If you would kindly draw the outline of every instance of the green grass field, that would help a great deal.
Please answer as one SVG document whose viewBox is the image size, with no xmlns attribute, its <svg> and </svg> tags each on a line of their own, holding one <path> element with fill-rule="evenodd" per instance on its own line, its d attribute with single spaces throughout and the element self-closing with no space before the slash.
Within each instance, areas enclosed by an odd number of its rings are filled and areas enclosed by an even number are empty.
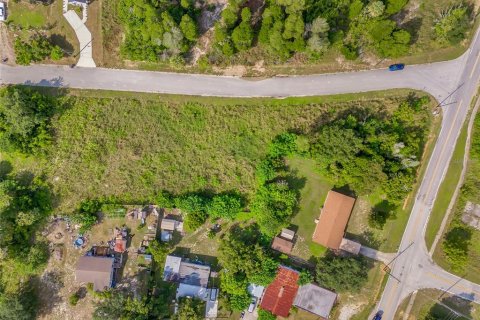
<svg viewBox="0 0 480 320">
<path fill-rule="evenodd" d="M 15 1 L 10 7 L 10 13 L 8 17 L 8 21 L 17 25 L 19 25 L 24 28 L 39 28 L 43 26 L 46 22 L 46 13 L 42 10 L 31 10 L 31 6 L 23 3 L 19 3 L 15 4 Z M 39 9 L 42 8 L 43 10 L 43 7 L 38 7 Z"/>
<path fill-rule="evenodd" d="M 447 172 L 438 192 L 441 196 L 436 199 L 434 206 L 431 212 L 425 235 L 425 239 L 428 249 L 430 249 L 442 222 L 460 177 L 463 166 L 463 160 L 465 152 L 465 146 L 467 135 L 467 125 L 465 125 L 462 130 L 458 138 L 456 146 Z"/>
<path fill-rule="evenodd" d="M 279 100 L 265 99 L 232 99 L 168 96 L 117 93 L 79 92 L 73 91 L 69 101 L 70 105 L 53 123 L 56 134 L 56 144 L 51 148 L 44 168 L 59 198 L 59 211 L 70 210 L 76 207 L 81 200 L 94 197 L 111 196 L 120 197 L 127 202 L 148 201 L 161 189 L 176 193 L 204 190 L 215 192 L 237 190 L 249 197 L 254 189 L 254 166 L 265 154 L 265 148 L 275 135 L 290 130 L 308 132 L 324 121 L 327 113 L 338 112 L 352 107 L 367 106 L 375 110 L 393 110 L 406 91 L 395 93 L 388 98 L 386 93 L 362 95 L 351 95 L 321 98 L 295 98 Z"/>
</svg>

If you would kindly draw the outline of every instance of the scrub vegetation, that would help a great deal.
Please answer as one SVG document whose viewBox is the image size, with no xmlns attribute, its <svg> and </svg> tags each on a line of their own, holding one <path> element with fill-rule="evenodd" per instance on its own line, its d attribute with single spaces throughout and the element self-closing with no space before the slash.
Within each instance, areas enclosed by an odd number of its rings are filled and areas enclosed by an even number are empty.
<svg viewBox="0 0 480 320">
<path fill-rule="evenodd" d="M 146 68 L 165 67 L 181 69 L 194 67 L 201 71 L 213 71 L 212 67 L 226 67 L 234 65 L 254 66 L 260 61 L 269 68 L 275 69 L 282 66 L 337 64 L 339 56 L 355 65 L 379 63 L 381 59 L 393 59 L 412 56 L 414 60 L 431 60 L 431 50 L 441 51 L 446 56 L 454 55 L 469 34 L 474 15 L 473 5 L 467 1 L 447 0 L 422 2 L 403 0 L 379 0 L 375 1 L 353 0 L 300 0 L 296 1 L 282 0 L 263 0 L 259 1 L 229 0 L 224 7 L 192 0 L 185 0 L 177 4 L 167 1 L 143 0 L 139 2 L 123 0 L 114 6 L 110 0 L 104 0 L 104 9 L 111 17 L 104 16 L 104 44 L 117 43 L 120 35 L 110 31 L 123 28 L 125 35 L 121 51 L 124 59 L 148 62 Z"/>
</svg>

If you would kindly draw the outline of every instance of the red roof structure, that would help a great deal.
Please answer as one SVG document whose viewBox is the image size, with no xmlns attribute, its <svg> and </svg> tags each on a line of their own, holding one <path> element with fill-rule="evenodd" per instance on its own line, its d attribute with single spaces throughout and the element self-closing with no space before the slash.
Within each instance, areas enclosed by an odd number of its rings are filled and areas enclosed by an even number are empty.
<svg viewBox="0 0 480 320">
<path fill-rule="evenodd" d="M 126 249 L 127 244 L 127 240 L 125 239 L 118 239 L 118 237 L 115 241 L 115 244 L 114 251 L 118 253 L 123 253 Z"/>
<path fill-rule="evenodd" d="M 260 307 L 271 312 L 272 314 L 283 317 L 288 317 L 290 309 L 293 303 L 299 287 L 297 282 L 299 278 L 299 273 L 292 269 L 282 266 L 280 266 L 277 272 L 276 278 L 274 280 L 267 288 L 264 294 Z"/>
</svg>

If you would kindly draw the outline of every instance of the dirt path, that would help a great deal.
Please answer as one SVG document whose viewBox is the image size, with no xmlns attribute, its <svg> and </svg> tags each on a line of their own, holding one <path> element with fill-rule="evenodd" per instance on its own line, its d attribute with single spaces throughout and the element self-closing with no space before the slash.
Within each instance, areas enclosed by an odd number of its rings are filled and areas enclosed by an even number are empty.
<svg viewBox="0 0 480 320">
<path fill-rule="evenodd" d="M 15 57 L 12 42 L 10 38 L 8 36 L 8 32 L 7 27 L 4 23 L 0 23 L 0 57 L 1 59 L 8 58 L 8 59 L 7 63 L 13 65 L 15 60 Z"/>
</svg>

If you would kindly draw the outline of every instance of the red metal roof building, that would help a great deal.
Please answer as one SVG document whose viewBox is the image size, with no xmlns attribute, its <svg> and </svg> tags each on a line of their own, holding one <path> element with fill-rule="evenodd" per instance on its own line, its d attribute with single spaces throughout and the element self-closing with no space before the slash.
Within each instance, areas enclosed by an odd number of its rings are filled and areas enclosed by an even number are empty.
<svg viewBox="0 0 480 320">
<path fill-rule="evenodd" d="M 272 314 L 283 317 L 288 317 L 290 309 L 293 303 L 299 288 L 298 281 L 299 277 L 299 273 L 292 269 L 282 266 L 280 266 L 277 272 L 276 278 L 274 280 L 267 288 L 264 294 L 260 307 L 271 312 Z"/>
</svg>

